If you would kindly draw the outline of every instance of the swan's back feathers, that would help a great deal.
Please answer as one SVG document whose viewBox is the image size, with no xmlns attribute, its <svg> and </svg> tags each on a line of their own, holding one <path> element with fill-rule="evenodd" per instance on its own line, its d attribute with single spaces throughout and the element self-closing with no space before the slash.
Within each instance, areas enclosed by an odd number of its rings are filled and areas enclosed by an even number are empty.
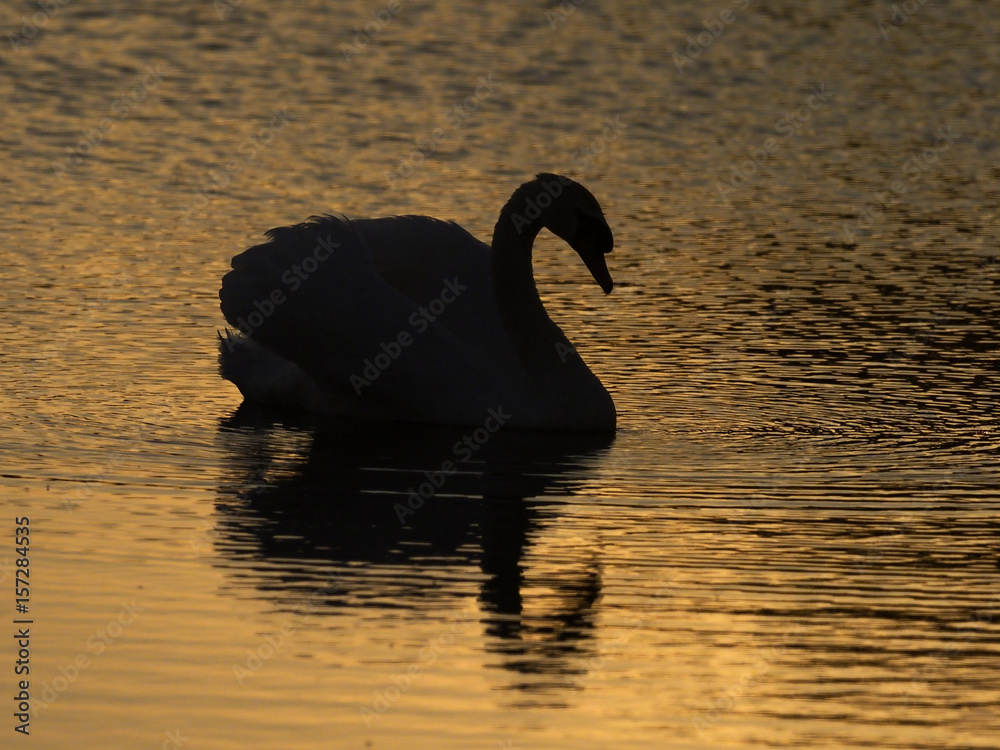
<svg viewBox="0 0 1000 750">
<path fill-rule="evenodd" d="M 508 366 L 516 360 L 499 325 L 489 268 L 489 248 L 453 223 L 415 216 L 360 220 L 325 215 L 265 233 L 269 240 L 236 256 L 219 292 L 224 317 L 245 336 L 295 364 L 327 388 L 414 419 L 423 419 L 422 408 L 432 408 L 439 418 L 442 399 L 454 401 L 456 410 L 468 413 L 470 400 L 482 401 L 499 361 Z M 428 405 L 401 401 L 422 393 Z"/>
<path fill-rule="evenodd" d="M 457 224 L 422 216 L 407 215 L 381 219 L 363 219 L 352 222 L 361 236 L 374 267 L 383 280 L 405 296 L 419 304 L 424 304 L 440 294 L 444 275 L 457 276 L 465 283 L 491 283 L 483 275 L 488 269 L 489 247 L 478 240 Z"/>
</svg>

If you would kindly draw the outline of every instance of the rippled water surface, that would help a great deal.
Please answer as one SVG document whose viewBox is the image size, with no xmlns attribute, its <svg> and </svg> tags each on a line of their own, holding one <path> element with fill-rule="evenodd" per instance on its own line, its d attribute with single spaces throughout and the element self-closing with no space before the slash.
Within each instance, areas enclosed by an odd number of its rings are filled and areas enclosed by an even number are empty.
<svg viewBox="0 0 1000 750">
<path fill-rule="evenodd" d="M 154 748 L 996 747 L 1000 736 L 1000 584 L 998 422 L 1000 16 L 992 3 L 673 3 L 605 2 L 557 3 L 329 2 L 272 5 L 246 2 L 0 5 L 4 223 L 0 227 L 2 568 L 7 616 L 31 618 L 31 742 L 35 747 Z M 217 288 L 231 257 L 269 228 L 333 210 L 353 216 L 421 213 L 455 220 L 485 240 L 512 189 L 539 170 L 569 173 L 600 198 L 615 234 L 614 293 L 605 298 L 571 250 L 547 234 L 535 244 L 535 275 L 548 308 L 616 399 L 620 430 L 612 437 L 500 432 L 463 458 L 454 449 L 472 430 L 329 422 L 247 408 L 216 372 Z M 14 611 L 14 516 L 30 518 L 30 612 Z M 3 691 L 13 696 L 16 652 L 6 637 Z M 406 501 L 427 482 L 440 485 L 424 503 Z M 9 700 L 4 736 L 15 734 Z"/>
</svg>

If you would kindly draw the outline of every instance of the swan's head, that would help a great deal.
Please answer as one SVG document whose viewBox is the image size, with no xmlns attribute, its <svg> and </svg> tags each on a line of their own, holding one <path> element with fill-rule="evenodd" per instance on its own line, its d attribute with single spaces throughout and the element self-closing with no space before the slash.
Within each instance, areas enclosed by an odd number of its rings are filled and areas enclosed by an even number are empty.
<svg viewBox="0 0 1000 750">
<path fill-rule="evenodd" d="M 543 209 L 539 220 L 540 224 L 568 243 L 580 256 L 595 279 L 605 293 L 610 293 L 613 288 L 613 281 L 606 264 L 605 255 L 612 251 L 614 244 L 613 236 L 599 204 L 592 194 L 580 184 L 563 176 L 544 173 L 538 175 L 532 183 L 542 189 L 535 200 L 541 205 L 541 196 L 546 194 L 552 197 L 550 205 Z"/>
</svg>

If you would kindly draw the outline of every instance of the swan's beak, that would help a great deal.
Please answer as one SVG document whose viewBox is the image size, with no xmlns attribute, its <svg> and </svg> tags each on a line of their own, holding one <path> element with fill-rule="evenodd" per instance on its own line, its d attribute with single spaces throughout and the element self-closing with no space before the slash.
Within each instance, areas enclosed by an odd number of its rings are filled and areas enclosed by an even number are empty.
<svg viewBox="0 0 1000 750">
<path fill-rule="evenodd" d="M 600 286 L 606 295 L 613 290 L 614 283 L 606 264 L 605 253 L 611 250 L 604 251 L 593 236 L 587 236 L 577 240 L 573 246 L 583 260 L 595 280 Z"/>
</svg>

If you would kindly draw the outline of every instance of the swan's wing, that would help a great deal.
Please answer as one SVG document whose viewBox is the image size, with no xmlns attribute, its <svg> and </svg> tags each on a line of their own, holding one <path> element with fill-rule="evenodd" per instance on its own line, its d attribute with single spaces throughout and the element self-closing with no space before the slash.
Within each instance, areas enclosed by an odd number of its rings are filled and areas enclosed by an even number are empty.
<svg viewBox="0 0 1000 750">
<path fill-rule="evenodd" d="M 477 239 L 457 224 L 422 216 L 401 216 L 382 219 L 355 220 L 351 222 L 363 240 L 375 270 L 383 280 L 414 303 L 424 308 L 445 296 L 450 299 L 453 286 L 462 291 L 441 316 L 441 325 L 474 347 L 491 341 L 494 347 L 506 342 L 507 338 L 499 317 L 490 270 L 490 247 Z M 507 351 L 497 352 L 497 357 L 513 353 Z"/>
<path fill-rule="evenodd" d="M 269 242 L 251 248 L 232 259 L 233 270 L 224 277 L 220 297 L 222 310 L 229 323 L 273 351 L 298 365 L 329 389 L 371 400 L 399 416 L 421 418 L 425 409 L 440 418 L 442 402 L 467 415 L 473 404 L 490 400 L 494 389 L 499 318 L 495 313 L 487 249 L 458 226 L 423 217 L 403 217 L 353 222 L 324 216 L 298 225 L 268 231 Z"/>
<path fill-rule="evenodd" d="M 397 216 L 388 218 L 351 220 L 351 224 L 365 244 L 368 255 L 380 276 L 398 291 L 416 302 L 440 293 L 440 279 L 433 278 L 443 273 L 458 274 L 476 279 L 488 273 L 490 248 L 456 224 L 422 216 Z"/>
</svg>

